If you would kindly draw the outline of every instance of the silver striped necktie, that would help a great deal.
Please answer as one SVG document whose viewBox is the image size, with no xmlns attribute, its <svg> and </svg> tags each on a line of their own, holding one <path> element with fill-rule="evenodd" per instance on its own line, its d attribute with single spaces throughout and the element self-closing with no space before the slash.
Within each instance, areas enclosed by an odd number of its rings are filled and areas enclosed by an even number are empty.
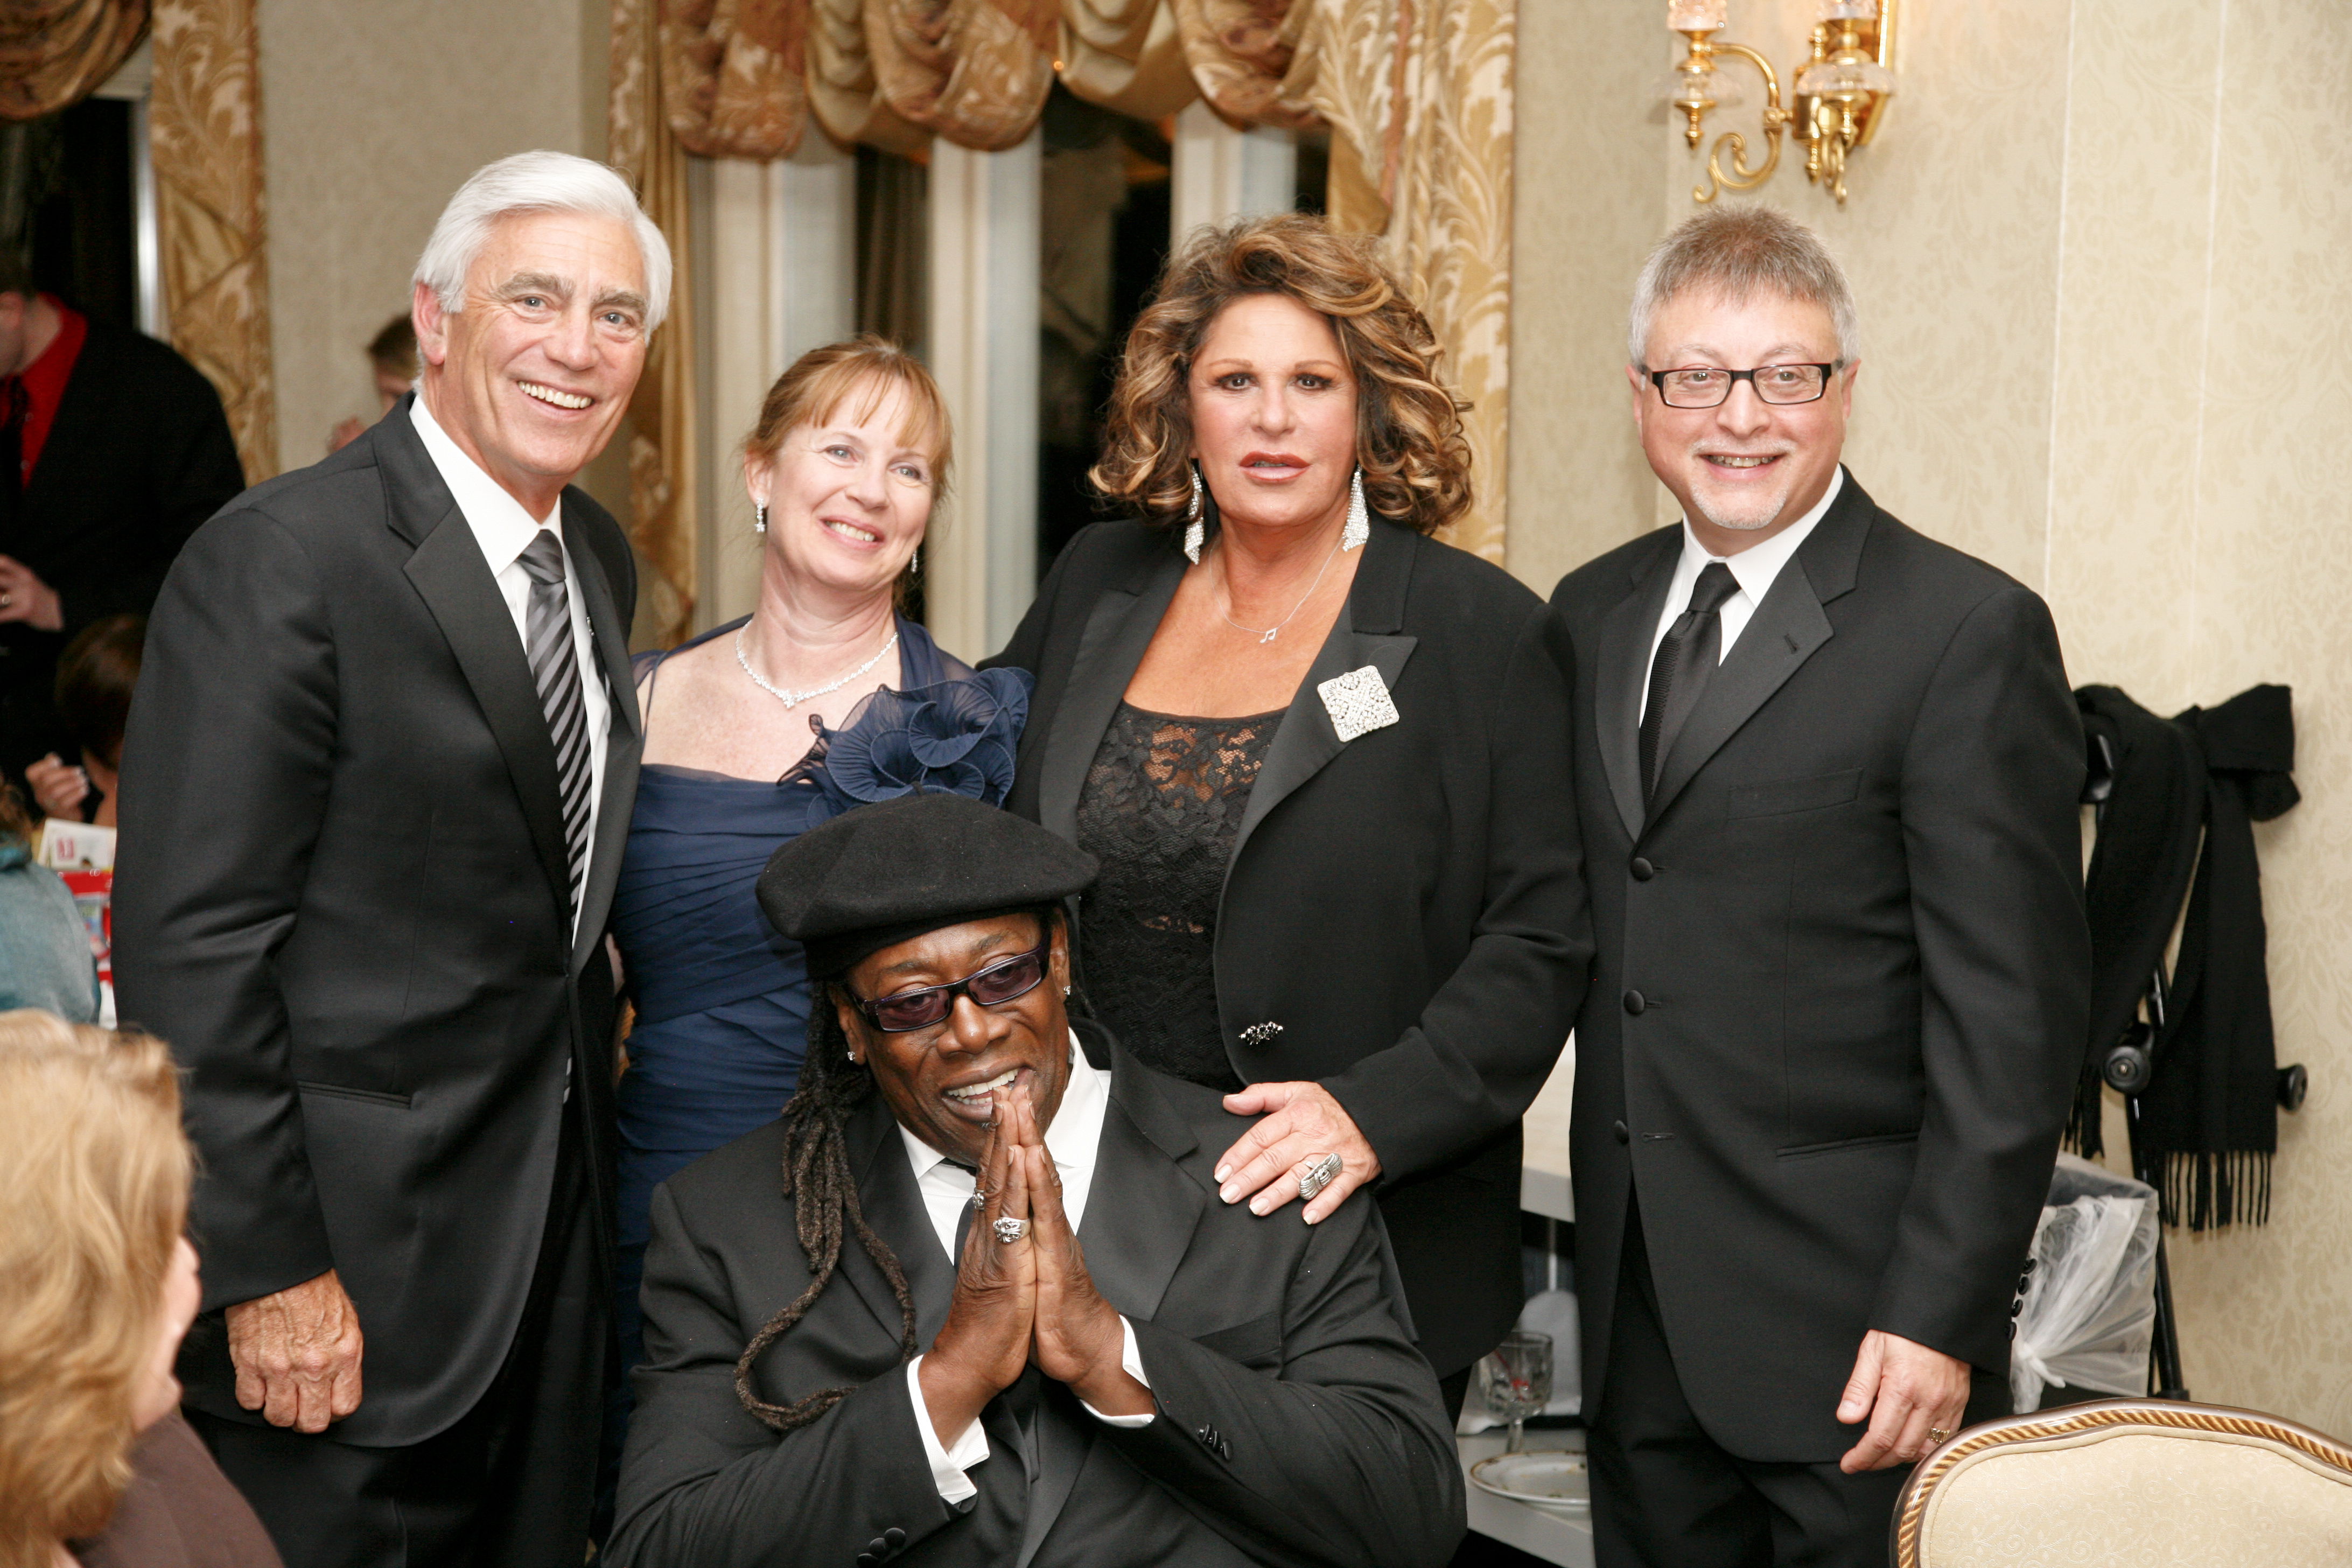
<svg viewBox="0 0 2352 1568">
<path fill-rule="evenodd" d="M 571 910 L 577 911 L 583 891 L 589 852 L 591 744 L 568 601 L 562 544 L 554 530 L 541 528 L 522 552 L 519 562 L 531 581 L 526 617 L 526 646 L 530 666 L 555 748 L 562 811 L 569 859 Z"/>
</svg>

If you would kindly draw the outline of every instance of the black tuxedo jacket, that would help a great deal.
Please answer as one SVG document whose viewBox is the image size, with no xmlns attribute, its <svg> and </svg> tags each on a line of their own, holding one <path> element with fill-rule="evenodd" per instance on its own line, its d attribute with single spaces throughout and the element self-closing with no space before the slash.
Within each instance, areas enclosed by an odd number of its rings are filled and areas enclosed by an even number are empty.
<svg viewBox="0 0 2352 1568">
<path fill-rule="evenodd" d="M 365 1332 L 363 1404 L 333 1431 L 363 1447 L 414 1444 L 462 1416 L 495 1376 L 515 1331 L 546 1226 L 562 1117 L 584 1142 L 593 1196 L 609 1214 L 614 998 L 600 941 L 629 819 L 642 742 L 627 670 L 635 569 L 620 527 L 580 491 L 564 492 L 562 530 L 592 625 L 612 716 L 593 858 L 576 936 L 571 923 L 555 752 L 516 626 L 471 530 L 428 458 L 404 405 L 334 457 L 251 490 L 201 530 L 173 569 L 155 610 L 126 745 L 115 954 L 121 1016 L 167 1038 L 187 1070 L 187 1121 L 202 1160 L 192 1219 L 210 1310 L 338 1269 Z M 224 1336 L 199 1327 L 182 1363 L 193 1402 L 239 1420 Z"/>
<path fill-rule="evenodd" d="M 53 705 L 56 658 L 67 641 L 108 614 L 149 612 L 173 558 L 203 521 L 246 488 L 241 467 L 218 395 L 203 374 L 163 343 L 91 320 L 51 428 L 19 505 L 15 529 L 0 542 L 0 552 L 24 563 L 59 595 L 65 624 L 58 633 L 42 632 L 19 622 L 0 625 L 0 763 L 20 784 L 24 766 L 52 750 L 71 763 L 78 753 Z"/>
<path fill-rule="evenodd" d="M 901 1311 L 890 1287 L 853 1236 L 845 1240 L 838 1272 L 804 1317 L 754 1363 L 760 1397 L 782 1405 L 829 1385 L 854 1391 L 813 1425 L 781 1437 L 744 1411 L 731 1385 L 740 1350 L 812 1279 L 781 1184 L 781 1121 L 702 1159 L 656 1190 L 643 1294 L 649 1363 L 640 1369 L 609 1559 L 618 1568 L 859 1568 L 882 1556 L 908 1564 L 1035 1567 L 1318 1563 L 1347 1568 L 1446 1563 L 1465 1525 L 1461 1473 L 1433 1376 L 1393 1310 L 1393 1278 L 1376 1210 L 1356 1200 L 1311 1228 L 1291 1209 L 1267 1221 L 1216 1201 L 1213 1163 L 1250 1123 L 1223 1110 L 1216 1093 L 1146 1069 L 1092 1025 L 1078 1024 L 1087 1053 L 1114 1076 L 1080 1240 L 1096 1287 L 1131 1323 L 1157 1409 L 1148 1426 L 1118 1429 L 1093 1418 L 1063 1385 L 1032 1376 L 1034 1424 L 1026 1438 L 1006 1394 L 991 1401 L 982 1418 L 992 1455 L 967 1473 L 980 1492 L 959 1508 L 940 1500 L 926 1460 L 900 1352 Z M 893 1119 L 877 1094 L 854 1113 L 848 1153 L 865 1217 L 893 1250 L 914 1292 L 919 1344 L 932 1343 L 950 1306 L 954 1270 L 927 1215 Z"/>
<path fill-rule="evenodd" d="M 1508 1331 L 1526 1297 L 1519 1265 L 1520 1118 L 1558 1059 L 1583 994 L 1591 952 L 1575 822 L 1560 805 L 1570 788 L 1567 644 L 1537 596 L 1486 561 L 1376 519 L 1348 600 L 1276 732 L 1237 833 L 1216 923 L 1215 986 L 1226 1051 L 1241 1080 L 1318 1079 L 1339 1099 L 1382 1159 L 1380 1194 L 1425 1353 L 1443 1375 L 1468 1365 Z M 1078 798 L 1103 737 L 1186 566 L 1176 538 L 1131 521 L 1091 527 L 1068 546 L 1008 647 L 992 662 L 1030 668 L 1037 678 L 1008 807 L 1075 841 Z M 1342 743 L 1317 689 L 1322 681 L 1370 665 L 1390 689 L 1399 721 Z"/>
<path fill-rule="evenodd" d="M 1715 1438 L 1744 1458 L 1813 1462 L 1836 1458 L 1859 1436 L 1832 1415 L 1865 1330 L 1887 1330 L 1998 1373 L 2008 1366 L 2008 1310 L 2045 1192 L 2087 1022 L 2089 947 L 2081 899 L 2078 805 L 2084 753 L 2053 627 L 2040 597 L 1984 563 L 1917 534 L 1875 507 L 1849 475 L 1841 494 L 1775 581 L 1674 742 L 1646 807 L 1638 780 L 1637 716 L 1654 632 L 1683 542 L 1679 526 L 1650 533 L 1570 574 L 1552 600 L 1578 649 L 1576 805 L 1586 837 L 1599 952 L 1597 978 L 1580 1021 L 1572 1140 L 1586 1398 L 1601 1402 L 1627 1203 L 1636 1193 L 1659 1303 L 1690 1405 Z"/>
</svg>

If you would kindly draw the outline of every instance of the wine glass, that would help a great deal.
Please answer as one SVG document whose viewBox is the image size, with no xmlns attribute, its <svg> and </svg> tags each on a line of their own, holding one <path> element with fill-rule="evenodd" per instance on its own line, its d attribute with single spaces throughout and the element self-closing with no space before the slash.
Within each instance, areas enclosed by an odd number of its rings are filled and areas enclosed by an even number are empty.
<svg viewBox="0 0 2352 1568">
<path fill-rule="evenodd" d="M 1515 1330 L 1478 1363 L 1478 1384 L 1487 1411 L 1510 1424 L 1507 1453 L 1520 1451 L 1525 1418 L 1541 1413 L 1550 1399 L 1553 1376 L 1553 1342 L 1548 1334 Z"/>
</svg>

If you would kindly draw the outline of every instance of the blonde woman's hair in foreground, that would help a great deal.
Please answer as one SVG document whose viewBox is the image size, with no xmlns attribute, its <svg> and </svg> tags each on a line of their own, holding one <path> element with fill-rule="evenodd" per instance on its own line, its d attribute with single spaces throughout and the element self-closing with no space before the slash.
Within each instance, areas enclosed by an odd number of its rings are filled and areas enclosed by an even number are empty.
<svg viewBox="0 0 2352 1568">
<path fill-rule="evenodd" d="M 1160 527 L 1182 526 L 1192 502 L 1189 370 L 1216 315 L 1231 302 L 1254 295 L 1280 294 L 1325 317 L 1331 324 L 1358 389 L 1357 454 L 1369 509 L 1397 524 L 1426 533 L 1457 521 L 1472 505 L 1471 456 L 1460 416 L 1468 408 L 1439 379 L 1440 345 L 1423 313 L 1381 260 L 1376 237 L 1339 231 L 1321 216 L 1289 212 L 1195 231 L 1166 269 L 1130 331 L 1111 402 L 1104 456 L 1088 476 L 1101 494 Z"/>
<path fill-rule="evenodd" d="M 135 1393 L 155 1343 L 165 1280 L 186 1215 L 193 1160 L 182 1129 L 179 1084 L 165 1045 L 152 1037 L 69 1025 L 43 1011 L 0 1012 L 0 1568 L 50 1568 L 55 1542 L 100 1531 L 129 1479 Z"/>
</svg>

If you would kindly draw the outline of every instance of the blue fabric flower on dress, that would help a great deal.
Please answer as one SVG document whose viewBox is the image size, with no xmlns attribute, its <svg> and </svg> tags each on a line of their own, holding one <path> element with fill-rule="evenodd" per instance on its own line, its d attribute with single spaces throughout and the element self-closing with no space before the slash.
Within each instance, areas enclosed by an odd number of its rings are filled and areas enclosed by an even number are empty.
<svg viewBox="0 0 2352 1568">
<path fill-rule="evenodd" d="M 885 688 L 871 696 L 845 728 L 824 737 L 821 764 L 812 776 L 836 811 L 923 791 L 950 792 L 998 806 L 1011 791 L 1015 773 L 1015 753 L 1034 681 L 1028 672 L 1004 668 L 899 693 Z"/>
</svg>

